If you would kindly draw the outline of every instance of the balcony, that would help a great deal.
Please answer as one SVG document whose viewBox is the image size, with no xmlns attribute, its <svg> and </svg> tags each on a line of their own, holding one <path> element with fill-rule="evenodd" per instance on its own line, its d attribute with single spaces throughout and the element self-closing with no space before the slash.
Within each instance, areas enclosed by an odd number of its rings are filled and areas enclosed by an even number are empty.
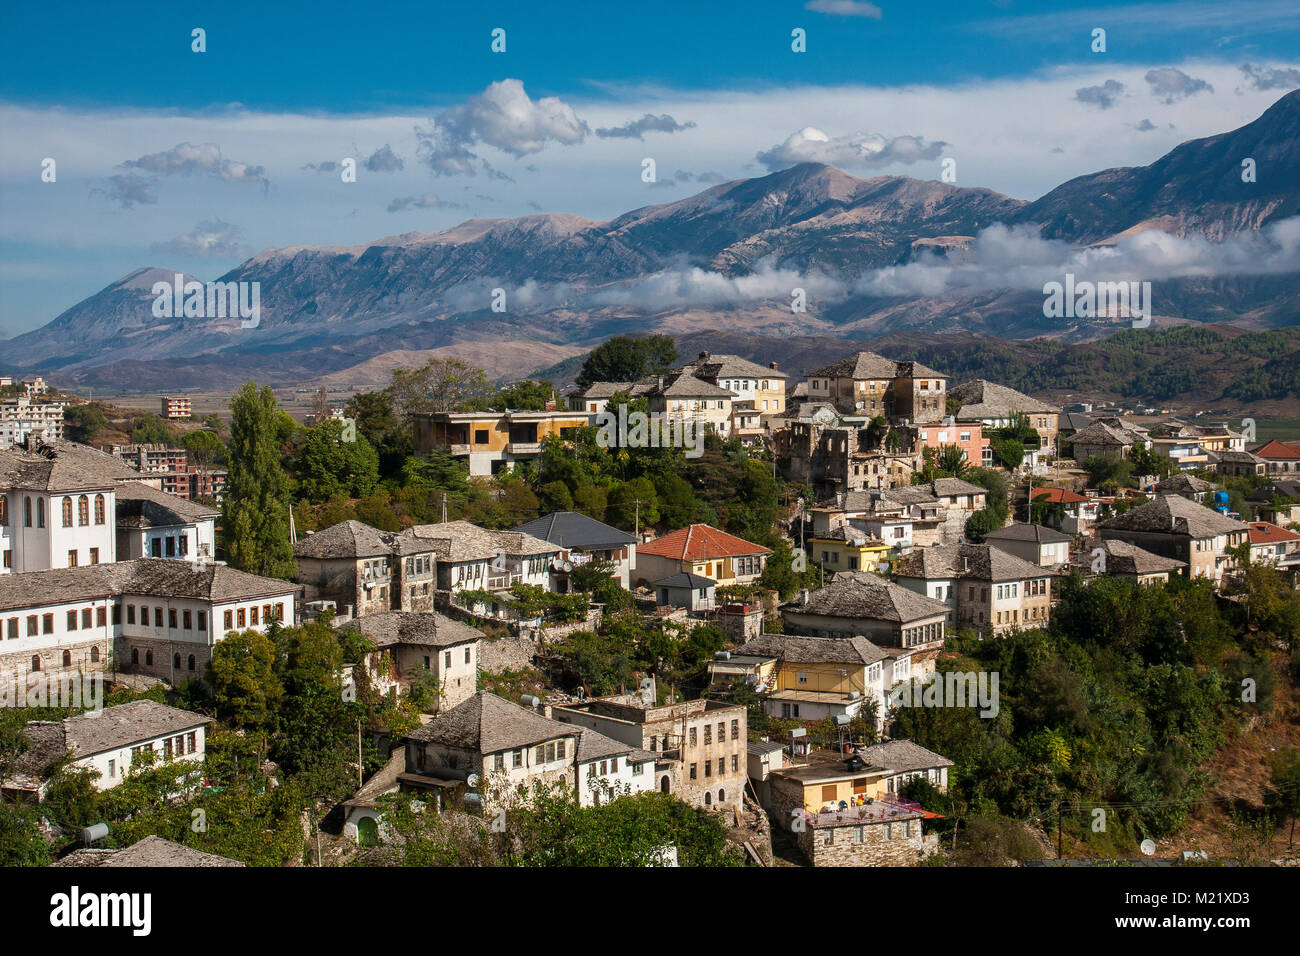
<svg viewBox="0 0 1300 956">
<path fill-rule="evenodd" d="M 532 455 L 539 454 L 541 450 L 541 442 L 512 442 L 506 445 L 506 454 L 517 455 Z"/>
<path fill-rule="evenodd" d="M 451 456 L 466 456 L 470 454 L 472 446 L 467 443 L 454 443 L 449 446 Z"/>
</svg>

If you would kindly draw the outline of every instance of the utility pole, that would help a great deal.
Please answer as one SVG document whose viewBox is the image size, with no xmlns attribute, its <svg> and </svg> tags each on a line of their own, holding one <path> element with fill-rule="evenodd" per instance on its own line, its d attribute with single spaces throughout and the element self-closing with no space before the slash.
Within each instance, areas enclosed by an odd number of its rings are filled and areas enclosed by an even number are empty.
<svg viewBox="0 0 1300 956">
<path fill-rule="evenodd" d="M 441 519 L 442 523 L 446 524 L 448 519 L 447 514 L 447 494 L 444 490 L 442 494 L 441 509 Z"/>
<path fill-rule="evenodd" d="M 638 498 L 634 500 L 635 509 L 634 530 L 634 536 L 639 539 L 639 507 L 641 503 Z"/>
</svg>

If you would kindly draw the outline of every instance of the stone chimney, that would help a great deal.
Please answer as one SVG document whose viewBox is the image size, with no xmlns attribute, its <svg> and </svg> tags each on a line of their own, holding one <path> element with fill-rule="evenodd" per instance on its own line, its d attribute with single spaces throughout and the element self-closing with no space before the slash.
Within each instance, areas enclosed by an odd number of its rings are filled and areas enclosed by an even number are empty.
<svg viewBox="0 0 1300 956">
<path fill-rule="evenodd" d="M 710 353 L 707 351 L 703 351 L 698 354 L 698 360 L 702 362 L 709 360 Z"/>
<path fill-rule="evenodd" d="M 779 371 L 779 366 L 777 362 L 769 362 L 769 368 L 774 371 Z"/>
</svg>

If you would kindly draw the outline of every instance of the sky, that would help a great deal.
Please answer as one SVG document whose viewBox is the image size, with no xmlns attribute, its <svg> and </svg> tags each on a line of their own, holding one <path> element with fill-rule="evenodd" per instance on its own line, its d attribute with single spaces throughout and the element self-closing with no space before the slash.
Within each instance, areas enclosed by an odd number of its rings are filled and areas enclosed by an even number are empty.
<svg viewBox="0 0 1300 956">
<path fill-rule="evenodd" d="M 0 14 L 0 337 L 35 328 L 137 268 L 154 265 L 212 280 L 260 250 L 288 246 L 361 245 L 404 232 L 434 232 L 468 220 L 562 211 L 602 221 L 646 205 L 684 198 L 719 181 L 760 176 L 805 160 L 827 162 L 857 176 L 901 175 L 938 180 L 946 163 L 961 184 L 1031 200 L 1070 178 L 1114 166 L 1147 165 L 1181 142 L 1243 126 L 1300 82 L 1300 3 L 1290 0 L 1108 4 L 1009 0 L 874 4 L 852 0 L 709 3 L 315 3 L 308 5 L 161 3 L 8 4 Z M 643 179 L 646 160 L 654 160 L 655 182 Z"/>
</svg>

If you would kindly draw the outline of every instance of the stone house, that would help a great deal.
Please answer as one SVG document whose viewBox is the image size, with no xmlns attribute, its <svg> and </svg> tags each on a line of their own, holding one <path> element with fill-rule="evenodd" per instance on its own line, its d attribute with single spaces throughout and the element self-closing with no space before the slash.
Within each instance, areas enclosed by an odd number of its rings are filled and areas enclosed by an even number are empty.
<svg viewBox="0 0 1300 956">
<path fill-rule="evenodd" d="M 1072 539 L 1069 535 L 1042 525 L 1016 522 L 986 534 L 985 540 L 989 545 L 1042 567 L 1056 567 L 1067 563 Z"/>
<path fill-rule="evenodd" d="M 829 584 L 782 606 L 781 611 L 788 633 L 825 637 L 864 637 L 880 647 L 907 649 L 914 652 L 935 651 L 942 648 L 948 607 L 940 600 L 923 595 L 867 572 L 841 572 Z"/>
<path fill-rule="evenodd" d="M 1051 592 L 1050 581 L 1057 573 L 988 544 L 961 543 L 918 550 L 902 557 L 895 568 L 895 579 L 901 587 L 946 603 L 948 625 L 973 629 L 981 633 L 998 635 L 1015 628 L 1045 626 L 1050 616 Z"/>
<path fill-rule="evenodd" d="M 1180 561 L 1187 565 L 1187 573 L 1192 577 L 1207 577 L 1218 584 L 1225 572 L 1236 568 L 1236 560 L 1226 550 L 1247 540 L 1248 525 L 1177 495 L 1159 495 L 1152 501 L 1101 522 L 1096 528 L 1102 540 L 1122 540 L 1158 555 Z"/>
<path fill-rule="evenodd" d="M 364 663 L 369 676 L 381 693 L 395 687 L 404 692 L 413 673 L 427 673 L 438 684 L 440 691 L 435 714 L 455 707 L 476 693 L 479 664 L 480 642 L 484 637 L 482 632 L 464 623 L 435 612 L 381 612 L 350 621 L 339 619 L 341 628 L 355 629 L 373 641 L 376 647 Z"/>
</svg>

